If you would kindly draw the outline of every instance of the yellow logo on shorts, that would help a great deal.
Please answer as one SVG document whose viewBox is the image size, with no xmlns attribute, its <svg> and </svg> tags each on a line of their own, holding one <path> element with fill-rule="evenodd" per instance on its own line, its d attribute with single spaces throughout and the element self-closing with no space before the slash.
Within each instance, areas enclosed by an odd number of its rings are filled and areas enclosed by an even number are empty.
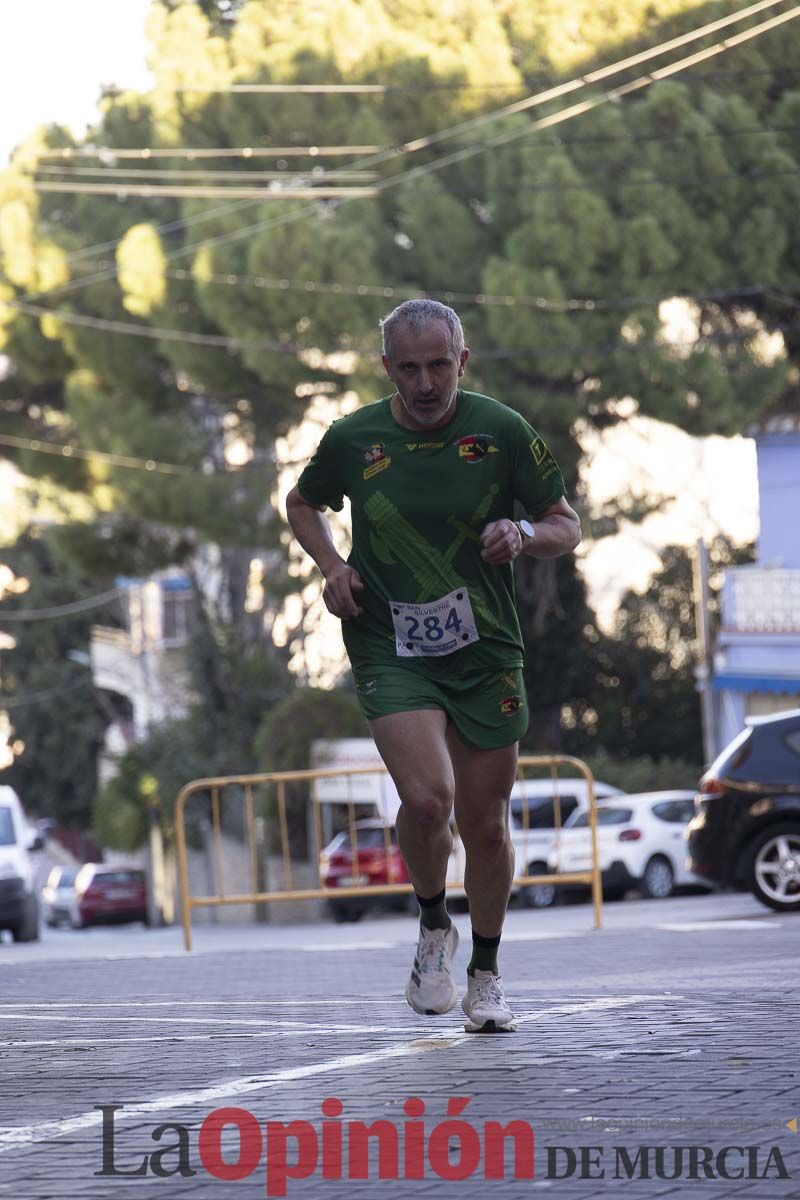
<svg viewBox="0 0 800 1200">
<path fill-rule="evenodd" d="M 505 715 L 512 715 L 518 712 L 522 706 L 522 698 L 518 695 L 514 695 L 508 697 L 501 701 L 500 706 L 501 712 Z"/>
</svg>

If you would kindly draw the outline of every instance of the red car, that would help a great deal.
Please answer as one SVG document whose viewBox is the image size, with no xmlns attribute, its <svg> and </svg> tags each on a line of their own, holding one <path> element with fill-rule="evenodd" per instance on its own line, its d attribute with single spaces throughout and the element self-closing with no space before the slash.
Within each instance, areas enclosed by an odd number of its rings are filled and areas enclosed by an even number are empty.
<svg viewBox="0 0 800 1200">
<path fill-rule="evenodd" d="M 397 832 L 394 826 L 387 827 L 380 819 L 363 819 L 355 823 L 357 846 L 357 864 L 349 831 L 339 833 L 322 852 L 320 858 L 320 873 L 323 887 L 332 889 L 359 886 L 366 888 L 389 884 L 409 884 L 409 878 L 397 839 Z M 372 897 L 360 896 L 328 900 L 328 908 L 336 922 L 351 922 L 359 920 L 372 905 L 398 910 L 418 912 L 413 892 Z M 389 847 L 388 858 L 386 851 L 387 828 Z"/>
<path fill-rule="evenodd" d="M 70 909 L 70 924 L 76 929 L 103 922 L 124 922 L 141 921 L 148 925 L 147 889 L 145 871 L 134 867 L 124 867 L 89 863 L 80 868 L 75 881 L 74 896 Z"/>
</svg>

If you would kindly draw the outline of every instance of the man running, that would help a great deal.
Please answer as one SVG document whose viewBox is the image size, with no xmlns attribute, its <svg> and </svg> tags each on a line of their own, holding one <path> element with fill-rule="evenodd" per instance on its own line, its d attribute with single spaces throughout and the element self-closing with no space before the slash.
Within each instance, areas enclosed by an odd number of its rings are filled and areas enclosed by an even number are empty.
<svg viewBox="0 0 800 1200">
<path fill-rule="evenodd" d="M 523 644 L 514 603 L 512 562 L 521 554 L 544 558 L 573 552 L 581 538 L 579 518 L 565 500 L 562 474 L 543 441 L 518 413 L 492 398 L 459 389 L 469 354 L 458 315 L 451 308 L 429 299 L 403 302 L 382 321 L 383 365 L 396 391 L 332 424 L 287 500 L 288 520 L 297 539 L 326 578 L 323 597 L 328 610 L 340 619 L 360 703 L 402 801 L 397 823 L 399 841 L 420 908 L 419 942 L 405 997 L 416 1012 L 429 1015 L 449 1012 L 458 1000 L 452 965 L 459 938 L 445 904 L 445 879 L 452 842 L 450 820 L 453 810 L 466 855 L 464 882 L 469 904 L 473 943 L 463 1007 L 469 1032 L 501 1032 L 516 1028 L 498 970 L 498 949 L 514 871 L 514 856 L 508 833 L 508 799 L 515 778 L 518 742 L 529 724 L 523 679 Z M 341 510 L 345 494 L 351 501 L 353 550 L 346 563 L 336 551 L 324 509 Z M 515 521 L 515 502 L 528 515 Z"/>
</svg>

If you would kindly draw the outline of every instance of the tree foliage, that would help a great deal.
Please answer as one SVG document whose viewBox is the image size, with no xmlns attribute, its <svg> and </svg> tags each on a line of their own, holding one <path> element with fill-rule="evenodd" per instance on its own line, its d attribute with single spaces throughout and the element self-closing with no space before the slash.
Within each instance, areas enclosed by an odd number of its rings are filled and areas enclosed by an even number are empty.
<svg viewBox="0 0 800 1200">
<path fill-rule="evenodd" d="M 119 618 L 112 608 L 76 613 L 56 620 L 4 621 L 4 615 L 46 609 L 85 599 L 91 592 L 91 584 L 77 575 L 41 534 L 31 530 L 3 552 L 4 564 L 16 580 L 30 583 L 26 590 L 4 597 L 0 618 L 0 627 L 13 644 L 0 652 L 0 708 L 8 706 L 11 729 L 9 741 L 15 755 L 12 764 L 0 774 L 2 782 L 16 789 L 30 815 L 50 818 L 67 827 L 86 827 L 91 813 L 96 789 L 97 759 L 110 710 L 93 686 L 88 661 L 90 627 L 100 614 L 109 622 Z"/>
<path fill-rule="evenodd" d="M 251 652 L 241 585 L 253 556 L 272 553 L 274 596 L 287 590 L 285 550 L 269 499 L 276 481 L 275 441 L 301 422 L 310 396 L 357 393 L 365 401 L 385 391 L 377 356 L 377 321 L 387 308 L 420 289 L 447 300 L 454 294 L 473 351 L 467 383 L 518 408 L 546 436 L 565 470 L 570 494 L 585 495 L 579 434 L 619 424 L 632 409 L 697 434 L 732 434 L 776 406 L 794 405 L 800 344 L 799 93 L 792 67 L 800 52 L 796 23 L 553 129 L 532 130 L 532 120 L 554 105 L 483 122 L 415 153 L 261 158 L 252 150 L 357 145 L 389 148 L 483 116 L 551 82 L 573 78 L 731 11 L 737 6 L 669 0 L 524 6 L 501 0 L 470 0 L 457 6 L 420 0 L 156 0 L 148 17 L 155 85 L 148 95 L 109 91 L 91 139 L 102 159 L 44 158 L 46 151 L 76 149 L 68 132 L 56 124 L 31 136 L 0 178 L 0 349 L 10 365 L 0 385 L 0 411 L 7 434 L 118 457 L 40 454 L 32 445 L 2 451 L 24 471 L 88 497 L 93 518 L 59 531 L 59 545 L 85 573 L 141 575 L 168 562 L 192 564 L 209 541 L 223 547 L 228 619 Z M 551 742 L 561 706 L 591 685 L 591 615 L 572 564 L 536 564 L 519 575 L 531 691 Z M 154 182 L 153 169 L 176 173 L 156 181 L 207 183 L 187 171 L 227 170 L 229 181 L 267 184 L 263 170 L 309 185 L 323 168 L 374 171 L 377 197 L 341 200 L 234 200 L 132 195 L 122 180 Z M 233 84 L 385 83 L 384 93 L 240 92 Z M 116 195 L 58 194 L 36 190 L 41 181 L 86 182 L 75 168 L 106 169 Z M 633 703 L 628 733 L 606 721 L 603 733 L 629 753 L 644 718 Z M 672 335 L 661 301 L 684 296 L 686 332 Z M 178 148 L 240 148 L 237 158 L 187 159 Z M 175 154 L 130 162 L 116 150 L 175 149 Z M 234 441 L 252 457 L 237 467 L 228 451 Z M 626 663 L 609 662 L 606 675 L 626 679 Z M 272 625 L 266 611 L 257 636 L 268 643 Z"/>
</svg>

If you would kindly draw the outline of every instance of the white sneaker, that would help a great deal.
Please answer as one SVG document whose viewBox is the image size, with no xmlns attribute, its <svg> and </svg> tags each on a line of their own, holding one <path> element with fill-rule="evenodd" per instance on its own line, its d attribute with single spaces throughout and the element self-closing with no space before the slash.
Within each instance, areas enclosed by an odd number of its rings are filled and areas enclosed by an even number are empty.
<svg viewBox="0 0 800 1200">
<path fill-rule="evenodd" d="M 476 970 L 474 975 L 468 975 L 468 990 L 462 1001 L 462 1008 L 468 1019 L 464 1027 L 466 1032 L 475 1033 L 487 1033 L 510 1032 L 516 1030 L 516 1024 L 504 994 L 501 977 L 488 971 Z"/>
<path fill-rule="evenodd" d="M 409 981 L 406 988 L 406 998 L 410 1006 L 420 1015 L 439 1015 L 449 1011 L 456 1005 L 457 991 L 452 966 L 459 939 L 456 927 L 452 924 L 448 930 L 420 928 L 418 945 Z"/>
</svg>

